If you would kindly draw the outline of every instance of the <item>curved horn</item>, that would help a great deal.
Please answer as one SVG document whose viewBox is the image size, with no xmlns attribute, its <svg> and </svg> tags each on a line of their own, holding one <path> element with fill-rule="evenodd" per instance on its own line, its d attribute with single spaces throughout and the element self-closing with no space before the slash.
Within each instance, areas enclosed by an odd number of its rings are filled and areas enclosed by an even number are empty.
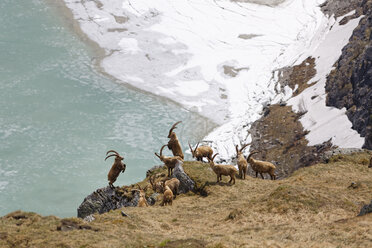
<svg viewBox="0 0 372 248">
<path fill-rule="evenodd" d="M 155 152 L 155 155 L 160 159 L 162 158 Z"/>
<path fill-rule="evenodd" d="M 237 155 L 238 155 L 239 150 L 238 149 L 238 145 L 235 146 Z"/>
<path fill-rule="evenodd" d="M 194 154 L 194 152 L 189 142 L 188 143 L 189 147 L 192 154 Z"/>
<path fill-rule="evenodd" d="M 112 154 L 108 155 L 105 159 L 106 162 L 107 158 L 114 156 L 118 157 L 118 155 L 116 154 Z"/>
<path fill-rule="evenodd" d="M 252 152 L 251 152 L 247 158 L 247 161 L 249 161 L 250 157 L 254 154 L 259 153 L 259 151 L 254 151 Z"/>
<path fill-rule="evenodd" d="M 115 153 L 115 154 L 119 155 L 119 153 L 113 150 L 108 150 L 110 151 L 107 151 L 106 155 L 107 155 L 111 152 Z"/>
<path fill-rule="evenodd" d="M 194 150 L 196 151 L 199 145 L 200 141 L 199 141 L 196 146 Z"/>
<path fill-rule="evenodd" d="M 247 146 L 251 144 L 252 143 L 248 143 L 248 144 L 243 145 L 240 150 L 241 153 Z"/>
<path fill-rule="evenodd" d="M 136 184 L 140 190 L 142 190 L 139 184 Z"/>
<path fill-rule="evenodd" d="M 169 131 L 169 133 L 168 137 L 169 139 L 172 132 L 176 127 L 178 124 L 182 122 L 183 121 L 179 121 L 174 124 L 173 125 Z"/>
<path fill-rule="evenodd" d="M 164 156 L 162 154 L 162 152 L 165 146 L 166 147 L 168 145 L 163 145 L 160 150 L 160 156 Z"/>
<path fill-rule="evenodd" d="M 220 153 L 216 153 L 212 158 L 212 161 L 214 161 L 215 157 Z"/>
</svg>

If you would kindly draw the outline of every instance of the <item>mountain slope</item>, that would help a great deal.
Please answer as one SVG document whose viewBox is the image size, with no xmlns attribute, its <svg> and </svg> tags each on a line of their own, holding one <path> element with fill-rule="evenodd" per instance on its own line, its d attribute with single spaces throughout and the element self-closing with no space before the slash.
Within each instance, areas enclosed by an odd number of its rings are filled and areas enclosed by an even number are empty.
<svg viewBox="0 0 372 248">
<path fill-rule="evenodd" d="M 235 185 L 231 186 L 226 183 L 228 179 L 224 177 L 222 183 L 215 184 L 216 177 L 207 164 L 196 162 L 186 162 L 184 166 L 186 172 L 200 185 L 204 185 L 208 196 L 204 197 L 190 193 L 178 196 L 172 206 L 162 207 L 158 205 L 146 208 L 129 207 L 100 215 L 93 215 L 96 219 L 89 223 L 77 218 L 61 219 L 52 216 L 43 217 L 33 213 L 15 212 L 0 218 L 0 247 L 180 247 L 260 247 L 264 246 L 281 247 L 367 247 L 372 237 L 372 214 L 360 217 L 355 217 L 363 205 L 369 202 L 372 191 L 372 170 L 368 168 L 370 154 L 360 153 L 348 156 L 340 155 L 332 158 L 328 164 L 320 164 L 299 170 L 287 179 L 274 181 L 258 179 L 249 177 L 245 180 L 237 180 Z M 124 217 L 120 214 L 122 210 L 131 217 Z"/>
</svg>

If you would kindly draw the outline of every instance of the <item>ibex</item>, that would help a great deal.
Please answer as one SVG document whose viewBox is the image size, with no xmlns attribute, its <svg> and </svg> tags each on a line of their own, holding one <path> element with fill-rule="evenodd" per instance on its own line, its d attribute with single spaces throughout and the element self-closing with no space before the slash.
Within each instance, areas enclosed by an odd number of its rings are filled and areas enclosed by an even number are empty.
<svg viewBox="0 0 372 248">
<path fill-rule="evenodd" d="M 163 182 L 164 190 L 165 188 L 163 195 L 163 200 L 161 204 L 161 206 L 168 205 L 166 204 L 171 205 L 172 205 L 173 199 L 173 193 L 171 189 L 167 185 L 166 187 L 165 182 Z"/>
<path fill-rule="evenodd" d="M 250 144 L 245 144 L 247 145 L 243 145 L 239 151 L 238 146 L 239 145 L 236 145 L 237 161 L 239 172 L 239 176 L 241 179 L 245 179 L 247 172 L 248 167 L 248 163 L 245 158 L 243 154 L 243 150 Z"/>
<path fill-rule="evenodd" d="M 235 184 L 235 174 L 239 172 L 238 171 L 233 165 L 215 165 L 213 160 L 218 154 L 217 152 L 212 158 L 212 159 L 208 159 L 210 166 L 217 176 L 217 181 L 218 183 L 221 179 L 222 181 L 222 175 L 226 176 L 230 176 L 230 180 L 229 182 L 230 184 L 233 180 L 233 184 Z"/>
<path fill-rule="evenodd" d="M 178 193 L 178 189 L 180 185 L 180 181 L 176 178 L 167 179 L 163 179 L 156 182 L 155 179 L 154 181 L 155 176 L 153 176 L 149 178 L 150 183 L 154 192 L 163 193 L 165 190 L 163 184 L 164 182 L 166 187 L 167 185 L 172 191 L 175 199 Z"/>
<path fill-rule="evenodd" d="M 167 146 L 168 145 L 163 145 L 160 150 L 160 154 L 159 156 L 156 152 L 155 154 L 165 165 L 168 169 L 168 177 L 170 177 L 176 165 L 180 160 L 182 163 L 183 159 L 179 156 L 169 157 L 162 155 L 162 152 L 165 146 Z"/>
<path fill-rule="evenodd" d="M 197 161 L 202 161 L 203 163 L 203 157 L 205 157 L 211 159 L 212 159 L 213 151 L 211 147 L 207 146 L 203 146 L 197 147 L 199 146 L 199 142 L 198 142 L 194 150 L 192 148 L 190 144 L 188 142 L 190 150 L 192 154 L 192 157 L 197 159 Z"/>
<path fill-rule="evenodd" d="M 173 155 L 174 156 L 178 156 L 184 159 L 184 154 L 183 154 L 181 146 L 179 141 L 175 132 L 173 132 L 173 131 L 179 123 L 183 122 L 182 121 L 178 121 L 173 125 L 169 131 L 168 139 L 169 137 L 170 139 L 167 145 L 170 150 L 172 151 Z"/>
<path fill-rule="evenodd" d="M 262 174 L 263 173 L 268 173 L 273 181 L 274 179 L 275 181 L 276 177 L 275 172 L 276 166 L 273 164 L 269 162 L 265 161 L 256 160 L 251 157 L 253 154 L 258 153 L 258 151 L 254 151 L 250 153 L 247 159 L 247 162 L 251 164 L 252 169 L 256 172 L 256 177 L 257 177 L 259 172 L 263 180 L 264 178 Z"/>
<path fill-rule="evenodd" d="M 145 192 L 147 188 L 147 186 L 143 189 L 141 188 L 139 184 L 137 184 L 137 185 L 139 189 L 139 196 L 138 205 L 136 206 L 141 207 L 148 207 L 148 203 L 145 197 Z"/>
<path fill-rule="evenodd" d="M 115 160 L 108 174 L 108 179 L 110 187 L 112 188 L 114 187 L 113 184 L 116 180 L 120 173 L 120 172 L 124 173 L 126 168 L 126 165 L 121 161 L 125 158 L 121 156 L 117 152 L 113 150 L 109 150 L 106 154 L 107 156 L 105 159 L 105 160 L 110 157 L 115 156 Z M 108 155 L 109 153 L 113 153 L 109 155 Z"/>
<path fill-rule="evenodd" d="M 154 192 L 157 193 L 162 193 L 163 191 L 163 181 L 157 181 L 156 183 L 155 179 L 155 175 L 149 177 L 149 181 L 151 185 Z"/>
</svg>

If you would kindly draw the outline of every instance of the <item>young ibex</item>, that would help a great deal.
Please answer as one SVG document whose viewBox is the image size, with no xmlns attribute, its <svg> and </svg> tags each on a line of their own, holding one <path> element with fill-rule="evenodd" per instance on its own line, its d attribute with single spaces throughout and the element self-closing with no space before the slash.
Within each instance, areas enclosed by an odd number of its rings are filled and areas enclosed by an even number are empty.
<svg viewBox="0 0 372 248">
<path fill-rule="evenodd" d="M 163 188 L 162 183 L 163 185 L 163 181 L 157 181 L 156 183 L 155 179 L 155 175 L 149 177 L 149 181 L 151 185 L 154 192 L 157 193 L 162 193 L 164 189 Z"/>
<path fill-rule="evenodd" d="M 239 151 L 238 146 L 239 145 L 236 145 L 237 161 L 239 172 L 239 176 L 241 179 L 245 179 L 247 172 L 248 167 L 248 163 L 245 158 L 243 154 L 243 150 L 250 144 L 245 144 L 247 145 L 243 145 Z"/>
<path fill-rule="evenodd" d="M 178 193 L 178 189 L 180 185 L 180 181 L 177 178 L 165 179 L 160 180 L 157 182 L 154 180 L 155 176 L 153 176 L 149 178 L 150 183 L 154 192 L 160 193 L 164 193 L 165 190 L 163 184 L 164 182 L 166 187 L 167 185 L 172 191 L 175 199 Z"/>
<path fill-rule="evenodd" d="M 138 205 L 136 206 L 141 207 L 147 207 L 149 206 L 147 201 L 145 197 L 145 192 L 147 188 L 147 186 L 143 189 L 141 188 L 139 184 L 137 184 L 137 185 L 139 189 L 139 196 Z"/>
<path fill-rule="evenodd" d="M 190 150 L 192 154 L 192 157 L 197 159 L 197 161 L 202 161 L 203 163 L 203 157 L 205 157 L 211 159 L 212 159 L 213 151 L 211 147 L 207 146 L 203 146 L 197 147 L 199 146 L 199 142 L 198 142 L 194 150 L 192 148 L 190 144 L 188 142 Z"/>
<path fill-rule="evenodd" d="M 167 146 L 168 145 L 163 145 L 160 150 L 160 154 L 159 156 L 156 152 L 155 154 L 165 165 L 168 169 L 168 177 L 170 177 L 177 163 L 179 163 L 179 161 L 183 161 L 183 158 L 179 157 L 180 156 L 169 157 L 162 155 L 162 152 L 165 146 Z"/>
<path fill-rule="evenodd" d="M 115 156 L 115 160 L 108 174 L 108 179 L 110 187 L 112 188 L 114 187 L 113 184 L 116 180 L 120 173 L 120 172 L 124 173 L 126 168 L 126 164 L 125 164 L 121 161 L 125 158 L 121 156 L 117 152 L 113 150 L 109 150 L 106 154 L 107 156 L 105 159 L 105 160 L 110 157 Z M 109 153 L 113 153 L 109 155 L 108 155 Z"/>
<path fill-rule="evenodd" d="M 182 151 L 182 148 L 175 132 L 173 132 L 173 131 L 179 123 L 183 122 L 182 121 L 178 121 L 173 125 L 169 131 L 168 139 L 169 137 L 170 139 L 167 145 L 170 150 L 172 151 L 173 155 L 174 156 L 178 156 L 184 159 L 184 155 Z"/>
<path fill-rule="evenodd" d="M 170 179 L 165 181 L 164 185 L 169 187 L 171 190 L 174 196 L 175 199 L 178 193 L 178 189 L 180 185 L 180 181 L 176 178 L 172 178 Z M 164 190 L 165 192 L 165 187 Z"/>
<path fill-rule="evenodd" d="M 217 181 L 218 183 L 221 179 L 222 181 L 222 175 L 226 176 L 230 176 L 230 180 L 229 183 L 234 182 L 231 184 L 235 184 L 235 175 L 236 173 L 237 175 L 238 171 L 233 165 L 215 165 L 213 160 L 218 154 L 217 152 L 212 158 L 212 159 L 208 159 L 210 166 L 217 176 Z"/>
<path fill-rule="evenodd" d="M 256 177 L 257 177 L 259 172 L 263 180 L 264 178 L 262 173 L 268 173 L 273 181 L 274 179 L 275 181 L 276 177 L 275 172 L 276 166 L 273 164 L 269 162 L 265 161 L 256 160 L 251 157 L 253 154 L 258 153 L 258 151 L 254 151 L 250 153 L 247 159 L 247 162 L 251 164 L 252 169 L 256 172 Z"/>
<path fill-rule="evenodd" d="M 164 190 L 165 188 L 163 195 L 163 200 L 161 204 L 161 206 L 168 205 L 166 204 L 171 205 L 172 205 L 173 197 L 173 193 L 171 189 L 167 185 L 166 187 L 165 182 L 163 182 Z"/>
</svg>

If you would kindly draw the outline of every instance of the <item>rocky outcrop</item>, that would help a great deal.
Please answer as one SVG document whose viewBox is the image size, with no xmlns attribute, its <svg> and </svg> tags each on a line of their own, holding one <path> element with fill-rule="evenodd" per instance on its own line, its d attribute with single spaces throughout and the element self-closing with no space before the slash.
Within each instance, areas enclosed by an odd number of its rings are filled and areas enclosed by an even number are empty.
<svg viewBox="0 0 372 248">
<path fill-rule="evenodd" d="M 371 200 L 370 204 L 364 205 L 360 211 L 360 214 L 359 212 L 358 216 L 362 216 L 368 214 L 368 213 L 372 213 L 372 202 Z"/>
<path fill-rule="evenodd" d="M 364 0 L 357 11 L 365 15 L 361 20 L 358 26 L 354 31 L 348 44 L 343 48 L 341 56 L 334 66 L 335 68 L 329 75 L 326 82 L 327 100 L 327 105 L 336 107 L 341 109 L 345 107 L 347 110 L 346 114 L 352 123 L 355 130 L 363 137 L 365 137 L 365 143 L 363 147 L 368 149 L 372 149 L 372 0 Z"/>
<path fill-rule="evenodd" d="M 177 163 L 176 166 L 173 171 L 173 177 L 177 178 L 180 182 L 179 191 L 180 194 L 183 194 L 194 190 L 195 186 L 195 182 L 193 182 L 189 176 L 184 172 L 182 165 L 182 163 Z"/>
<path fill-rule="evenodd" d="M 125 186 L 121 188 L 118 187 L 113 189 L 108 186 L 107 187 L 99 189 L 94 192 L 86 197 L 77 210 L 77 217 L 84 218 L 92 214 L 97 213 L 101 214 L 106 212 L 124 207 L 132 207 L 137 206 L 139 198 L 139 192 L 133 188 L 127 187 Z M 180 181 L 180 185 L 178 193 L 183 194 L 194 190 L 195 184 L 190 178 L 183 170 L 182 163 L 178 163 L 173 171 L 173 176 L 171 177 L 176 177 Z M 146 199 L 149 205 L 154 205 L 158 197 L 159 193 L 155 193 Z M 147 171 L 146 176 L 148 177 L 157 170 L 163 168 L 163 166 L 156 166 Z"/>
<path fill-rule="evenodd" d="M 334 15 L 335 17 L 339 17 L 349 13 L 350 12 L 354 10 L 357 10 L 360 2 L 360 0 L 347 0 L 349 1 L 341 0 L 327 0 L 320 6 L 322 11 L 329 16 Z"/>
<path fill-rule="evenodd" d="M 116 188 L 114 189 L 108 186 L 107 187 L 98 189 L 94 192 L 86 197 L 77 210 L 77 217 L 84 218 L 94 213 L 100 213 L 100 214 L 123 207 L 133 206 L 137 206 L 139 197 L 139 191 L 133 192 L 133 197 L 126 195 L 121 194 Z"/>
</svg>

